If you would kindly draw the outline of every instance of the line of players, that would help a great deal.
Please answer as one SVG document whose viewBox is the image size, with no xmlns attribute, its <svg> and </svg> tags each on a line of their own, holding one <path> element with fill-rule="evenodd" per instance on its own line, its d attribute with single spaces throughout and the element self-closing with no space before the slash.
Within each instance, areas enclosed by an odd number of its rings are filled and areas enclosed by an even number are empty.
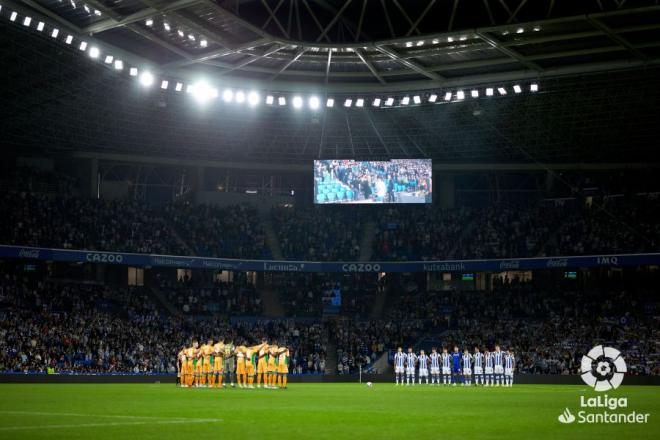
<svg viewBox="0 0 660 440">
<path fill-rule="evenodd" d="M 411 346 L 405 354 L 400 346 L 394 356 L 394 364 L 396 380 L 396 385 L 415 385 L 416 365 L 418 369 L 419 385 L 425 378 L 425 383 L 429 385 L 429 370 L 431 378 L 431 384 L 439 386 L 442 375 L 442 384 L 455 386 L 460 383 L 464 386 L 471 386 L 474 377 L 474 385 L 493 386 L 512 386 L 515 367 L 515 356 L 511 350 L 503 352 L 498 344 L 494 351 L 490 352 L 486 350 L 482 353 L 477 346 L 472 354 L 466 349 L 460 354 L 458 347 L 454 345 L 454 352 L 448 353 L 447 347 L 439 354 L 434 346 L 429 356 L 422 349 L 419 355 L 414 353 Z"/>
<path fill-rule="evenodd" d="M 257 388 L 279 389 L 286 389 L 288 380 L 289 352 L 288 348 L 284 346 L 278 346 L 276 341 L 269 345 L 265 339 L 259 345 L 247 346 L 246 340 L 236 347 L 232 341 L 225 342 L 222 338 L 216 343 L 210 338 L 207 343 L 200 346 L 197 340 L 193 340 L 192 346 L 183 348 L 177 355 L 177 384 L 184 387 L 197 387 L 224 388 L 229 382 L 231 387 L 235 387 L 235 380 L 240 388 L 255 388 L 255 375 Z"/>
</svg>

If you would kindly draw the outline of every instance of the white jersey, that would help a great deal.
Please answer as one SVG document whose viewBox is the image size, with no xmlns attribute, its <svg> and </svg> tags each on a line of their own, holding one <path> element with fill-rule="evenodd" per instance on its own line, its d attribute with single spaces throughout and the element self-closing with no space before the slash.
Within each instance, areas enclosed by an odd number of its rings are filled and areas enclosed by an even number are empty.
<svg viewBox="0 0 660 440">
<path fill-rule="evenodd" d="M 394 356 L 394 363 L 395 367 L 400 368 L 398 367 L 403 368 L 405 363 L 406 357 L 405 353 L 401 353 L 397 352 Z"/>
<path fill-rule="evenodd" d="M 408 353 L 406 356 L 406 364 L 408 368 L 414 368 L 417 358 L 416 354 L 412 353 Z"/>
<path fill-rule="evenodd" d="M 451 368 L 452 356 L 447 353 L 443 353 L 442 356 L 442 367 L 445 368 Z"/>
<path fill-rule="evenodd" d="M 421 355 L 417 358 L 419 362 L 419 369 L 422 370 L 427 370 L 428 368 L 428 362 L 429 358 L 427 355 L 423 354 L 424 355 Z"/>
<path fill-rule="evenodd" d="M 472 373 L 471 369 L 472 359 L 472 355 L 468 353 L 462 355 L 462 366 L 463 374 L 466 375 L 471 375 Z"/>
<path fill-rule="evenodd" d="M 483 366 L 483 360 L 484 356 L 482 353 L 478 352 L 477 352 L 473 354 L 473 358 L 475 370 L 477 368 L 482 368 Z"/>
<path fill-rule="evenodd" d="M 429 357 L 431 361 L 431 367 L 432 369 L 437 368 L 439 369 L 440 365 L 440 355 L 437 353 L 431 353 L 429 356 Z"/>
<path fill-rule="evenodd" d="M 515 358 L 513 354 L 506 354 L 504 358 L 505 362 L 505 374 L 510 375 L 514 374 L 513 373 L 514 368 L 515 364 Z"/>
<path fill-rule="evenodd" d="M 500 351 L 495 351 L 492 355 L 494 359 L 494 373 L 497 374 L 502 374 L 504 371 L 503 362 L 504 364 L 504 353 Z"/>
</svg>

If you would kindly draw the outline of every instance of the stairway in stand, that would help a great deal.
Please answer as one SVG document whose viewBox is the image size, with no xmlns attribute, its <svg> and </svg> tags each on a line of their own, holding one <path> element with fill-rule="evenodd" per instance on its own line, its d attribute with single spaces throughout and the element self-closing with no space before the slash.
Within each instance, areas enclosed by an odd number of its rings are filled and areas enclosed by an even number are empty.
<svg viewBox="0 0 660 440">
<path fill-rule="evenodd" d="M 271 220 L 264 216 L 262 219 L 262 224 L 264 229 L 266 242 L 270 250 L 273 260 L 284 260 L 284 257 L 282 253 L 278 238 Z"/>
<path fill-rule="evenodd" d="M 373 242 L 377 227 L 376 223 L 372 221 L 367 221 L 364 225 L 362 232 L 362 237 L 360 245 L 360 254 L 359 261 L 370 261 L 372 256 L 373 250 Z"/>
</svg>

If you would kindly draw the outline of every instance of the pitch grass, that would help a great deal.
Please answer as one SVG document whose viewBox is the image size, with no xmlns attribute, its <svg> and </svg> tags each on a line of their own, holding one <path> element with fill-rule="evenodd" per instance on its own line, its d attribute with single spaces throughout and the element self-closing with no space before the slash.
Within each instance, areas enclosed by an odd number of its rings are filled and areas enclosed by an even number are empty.
<svg viewBox="0 0 660 440">
<path fill-rule="evenodd" d="M 39 385 L 0 385 L 0 438 L 17 439 L 114 439 L 121 438 L 180 439 L 186 438 L 209 439 L 364 439 L 507 439 L 578 439 L 601 438 L 660 439 L 660 387 L 624 386 L 608 395 L 628 397 L 629 407 L 622 410 L 652 413 L 647 425 L 561 425 L 556 418 L 567 407 L 575 414 L 579 411 L 579 395 L 596 396 L 595 392 L 582 386 L 520 385 L 509 388 L 396 387 L 392 384 L 378 383 L 371 388 L 358 384 L 290 384 L 289 390 L 181 389 L 169 384 Z"/>
</svg>

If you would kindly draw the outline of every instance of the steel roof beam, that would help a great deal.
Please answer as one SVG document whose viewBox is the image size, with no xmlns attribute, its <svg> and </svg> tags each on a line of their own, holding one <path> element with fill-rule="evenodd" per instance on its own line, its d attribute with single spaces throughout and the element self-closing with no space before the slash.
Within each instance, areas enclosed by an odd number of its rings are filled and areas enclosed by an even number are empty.
<svg viewBox="0 0 660 440">
<path fill-rule="evenodd" d="M 439 75 L 429 71 L 418 63 L 414 61 L 402 58 L 397 51 L 391 48 L 386 47 L 382 46 L 376 46 L 376 49 L 389 56 L 396 61 L 413 70 L 427 77 L 437 81 L 442 81 L 443 77 Z"/>
<path fill-rule="evenodd" d="M 515 51 L 505 46 L 497 39 L 491 36 L 484 32 L 477 30 L 475 33 L 483 40 L 489 43 L 495 48 L 501 52 L 519 62 L 524 65 L 524 66 L 533 70 L 540 71 L 544 70 L 540 66 L 533 62 L 527 59 Z"/>
<path fill-rule="evenodd" d="M 620 45 L 627 50 L 636 57 L 640 59 L 645 60 L 649 58 L 648 56 L 633 46 L 623 37 L 617 34 L 616 31 L 611 28 L 596 18 L 591 17 L 587 17 L 587 21 L 595 27 L 603 32 L 614 42 Z"/>
<path fill-rule="evenodd" d="M 375 68 L 366 55 L 364 54 L 363 53 L 361 49 L 355 49 L 355 52 L 360 59 L 362 61 L 381 84 L 385 84 L 386 83 L 382 76 L 379 73 Z"/>
</svg>

